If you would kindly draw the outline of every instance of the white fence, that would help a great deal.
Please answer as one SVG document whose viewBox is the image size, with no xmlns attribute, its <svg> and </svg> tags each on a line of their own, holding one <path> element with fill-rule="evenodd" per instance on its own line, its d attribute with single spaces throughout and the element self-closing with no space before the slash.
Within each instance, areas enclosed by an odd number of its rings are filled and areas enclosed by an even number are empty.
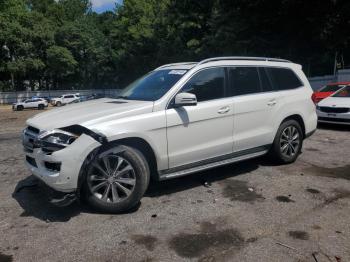
<svg viewBox="0 0 350 262">
<path fill-rule="evenodd" d="M 81 95 L 99 94 L 110 95 L 117 95 L 120 90 L 118 89 L 92 89 L 90 90 L 63 90 L 41 91 L 31 91 L 9 92 L 0 92 L 0 104 L 10 104 L 23 99 L 30 98 L 34 96 L 47 97 L 55 97 L 59 96 L 63 94 L 75 93 L 79 93 Z M 309 81 L 313 89 L 316 90 L 329 83 L 334 82 L 339 82 L 350 81 L 350 69 L 338 70 L 337 75 L 329 75 L 314 77 L 309 78 Z"/>
<path fill-rule="evenodd" d="M 66 94 L 79 93 L 80 95 L 103 94 L 108 96 L 109 95 L 116 95 L 118 94 L 120 90 L 118 89 L 93 89 L 89 90 L 63 90 L 41 91 L 30 91 L 8 92 L 0 92 L 0 104 L 10 104 L 20 100 L 30 98 L 34 96 L 45 97 L 57 97 L 61 95 Z"/>
</svg>

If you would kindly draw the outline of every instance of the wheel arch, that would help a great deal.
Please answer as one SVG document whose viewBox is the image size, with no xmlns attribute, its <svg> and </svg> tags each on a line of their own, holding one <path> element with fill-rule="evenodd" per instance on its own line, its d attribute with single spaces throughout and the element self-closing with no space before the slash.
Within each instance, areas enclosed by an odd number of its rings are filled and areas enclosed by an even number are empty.
<svg viewBox="0 0 350 262">
<path fill-rule="evenodd" d="M 88 165 L 95 157 L 98 153 L 108 147 L 120 145 L 124 145 L 132 147 L 140 151 L 144 156 L 149 165 L 151 176 L 152 179 L 158 180 L 159 178 L 157 168 L 157 161 L 156 157 L 155 152 L 152 147 L 145 139 L 138 137 L 125 137 L 127 138 L 122 138 L 111 141 L 104 143 L 100 146 L 91 151 L 85 159 L 82 165 L 78 176 L 77 187 L 77 191 L 78 197 L 81 193 L 81 189 L 83 188 L 84 179 Z"/>
<path fill-rule="evenodd" d="M 306 134 L 305 123 L 303 117 L 299 114 L 294 114 L 292 115 L 291 115 L 287 117 L 286 117 L 281 121 L 279 126 L 283 123 L 289 120 L 293 120 L 297 121 L 300 125 L 302 129 L 304 139 Z"/>
</svg>

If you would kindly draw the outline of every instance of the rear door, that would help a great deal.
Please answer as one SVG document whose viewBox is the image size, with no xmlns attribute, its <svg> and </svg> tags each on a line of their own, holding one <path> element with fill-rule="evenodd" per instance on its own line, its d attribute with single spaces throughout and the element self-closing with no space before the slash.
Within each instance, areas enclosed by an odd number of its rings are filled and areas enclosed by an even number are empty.
<svg viewBox="0 0 350 262">
<path fill-rule="evenodd" d="M 209 161 L 216 157 L 231 153 L 233 145 L 232 137 L 233 127 L 233 109 L 232 98 L 226 98 L 226 75 L 224 67 L 215 67 L 201 70 L 194 75 L 184 86 L 181 91 L 195 94 L 199 103 L 195 106 L 186 106 L 179 108 L 170 108 L 166 110 L 168 148 L 169 168 L 177 167 L 201 161 Z"/>
<path fill-rule="evenodd" d="M 231 93 L 234 98 L 233 102 L 234 106 L 234 133 L 233 137 L 234 143 L 234 152 L 237 152 L 245 150 L 254 150 L 262 146 L 266 146 L 272 143 L 274 135 L 273 118 L 279 106 L 279 94 L 273 90 L 272 84 L 266 72 L 265 68 L 261 67 L 243 66 L 229 68 L 230 86 Z"/>
</svg>

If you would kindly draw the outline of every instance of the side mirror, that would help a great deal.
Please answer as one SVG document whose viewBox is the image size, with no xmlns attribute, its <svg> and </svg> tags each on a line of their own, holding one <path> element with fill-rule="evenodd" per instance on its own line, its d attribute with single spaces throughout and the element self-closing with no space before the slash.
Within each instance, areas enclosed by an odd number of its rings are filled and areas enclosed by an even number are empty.
<svg viewBox="0 0 350 262">
<path fill-rule="evenodd" d="M 174 107 L 191 106 L 196 106 L 197 104 L 197 100 L 196 95 L 190 93 L 182 92 L 183 93 L 179 93 L 175 96 Z"/>
</svg>

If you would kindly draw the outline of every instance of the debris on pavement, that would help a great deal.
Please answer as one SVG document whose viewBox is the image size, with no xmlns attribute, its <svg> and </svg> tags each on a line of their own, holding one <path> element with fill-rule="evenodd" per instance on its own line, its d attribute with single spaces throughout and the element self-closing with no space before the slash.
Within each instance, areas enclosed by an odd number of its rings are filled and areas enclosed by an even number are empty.
<svg viewBox="0 0 350 262">
<path fill-rule="evenodd" d="M 203 183 L 204 187 L 208 187 L 207 188 L 211 187 L 211 183 L 207 181 L 204 181 Z"/>
<path fill-rule="evenodd" d="M 294 250 L 298 250 L 297 249 L 291 246 L 284 244 L 280 242 L 276 242 L 276 244 L 277 244 L 284 247 Z"/>
</svg>

